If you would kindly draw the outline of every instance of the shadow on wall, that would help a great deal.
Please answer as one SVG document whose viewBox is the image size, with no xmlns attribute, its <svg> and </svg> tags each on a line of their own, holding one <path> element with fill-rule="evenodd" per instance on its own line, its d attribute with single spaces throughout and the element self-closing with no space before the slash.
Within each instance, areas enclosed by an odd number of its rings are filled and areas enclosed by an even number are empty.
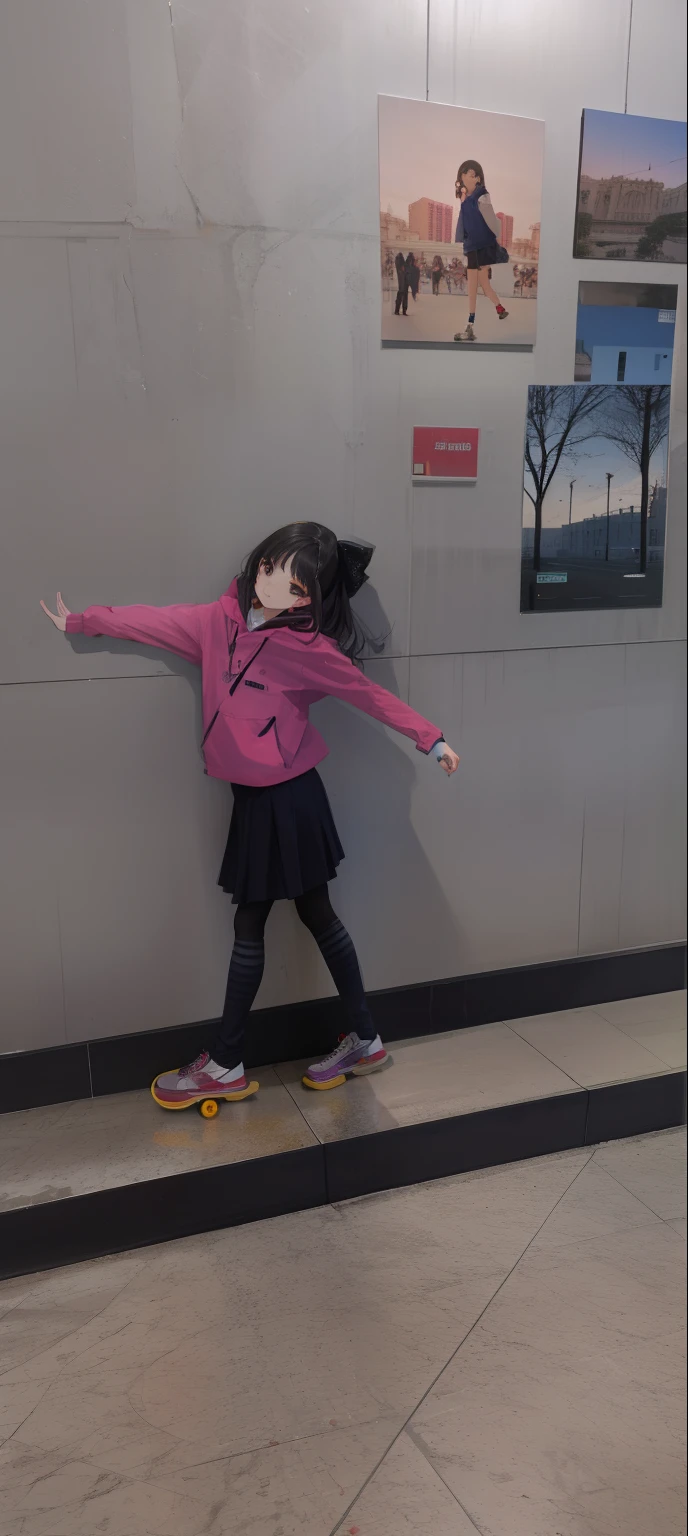
<svg viewBox="0 0 688 1536">
<path fill-rule="evenodd" d="M 456 918 L 412 827 L 413 792 L 441 796 L 449 837 L 453 823 L 452 812 L 458 777 L 448 780 L 434 759 L 419 753 L 407 738 L 395 737 L 363 713 L 330 698 L 311 710 L 311 719 L 328 744 L 331 754 L 320 766 L 346 855 L 331 889 L 333 903 L 356 943 L 367 989 L 376 990 L 460 974 L 462 948 Z M 257 999 L 256 1007 L 331 995 L 334 989 L 317 949 L 299 921 L 291 904 L 277 903 L 269 920 L 266 974 Z M 167 652 L 105 637 L 96 640 L 78 635 L 69 640 L 79 653 L 133 654 L 150 658 L 152 670 L 159 675 L 161 660 L 168 674 L 188 679 L 194 695 L 194 730 L 198 745 L 203 737 L 199 669 Z M 398 695 L 394 663 L 380 659 L 366 669 L 369 676 Z M 364 619 L 374 634 L 385 634 L 389 629 L 375 593 Z M 215 885 L 225 845 L 221 845 L 208 872 L 209 887 Z M 228 929 L 232 914 L 228 897 Z M 199 774 L 203 771 L 199 748 Z"/>
<path fill-rule="evenodd" d="M 458 827 L 457 797 L 460 787 L 460 772 L 449 780 L 434 759 L 418 752 L 408 739 L 393 735 L 363 714 L 330 698 L 313 708 L 311 718 L 330 746 L 330 756 L 320 767 L 347 856 L 340 870 L 333 895 L 358 947 L 367 987 L 374 990 L 460 974 L 462 945 L 458 921 L 413 826 L 413 797 L 436 796 L 448 839 Z M 381 660 L 367 670 L 370 676 L 396 694 L 394 663 Z"/>
</svg>

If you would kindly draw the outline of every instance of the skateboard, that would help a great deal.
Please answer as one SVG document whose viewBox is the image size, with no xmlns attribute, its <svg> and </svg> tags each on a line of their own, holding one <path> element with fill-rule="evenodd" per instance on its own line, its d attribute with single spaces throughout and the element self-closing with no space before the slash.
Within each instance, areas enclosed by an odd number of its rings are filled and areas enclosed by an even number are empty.
<svg viewBox="0 0 688 1536">
<path fill-rule="evenodd" d="M 245 1088 L 235 1092 L 213 1095 L 205 1091 L 192 1098 L 188 1099 L 185 1103 L 171 1104 L 160 1099 L 156 1093 L 156 1085 L 159 1080 L 156 1076 L 151 1086 L 151 1093 L 154 1100 L 162 1109 L 175 1111 L 187 1109 L 195 1105 L 203 1119 L 213 1119 L 218 1113 L 221 1100 L 232 1102 L 246 1099 L 258 1092 L 260 1084 L 257 1080 L 250 1081 Z"/>
</svg>

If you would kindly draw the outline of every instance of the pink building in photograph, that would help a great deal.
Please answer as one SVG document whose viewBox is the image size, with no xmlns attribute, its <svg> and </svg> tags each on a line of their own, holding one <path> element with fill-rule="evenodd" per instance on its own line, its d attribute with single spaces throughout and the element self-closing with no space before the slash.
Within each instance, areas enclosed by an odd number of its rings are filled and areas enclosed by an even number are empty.
<svg viewBox="0 0 688 1536">
<path fill-rule="evenodd" d="M 502 212 L 498 212 L 497 217 L 501 226 L 501 244 L 510 252 L 513 239 L 514 220 L 513 216 Z"/>
<path fill-rule="evenodd" d="M 424 240 L 452 243 L 453 209 L 451 205 L 439 202 L 423 197 L 409 205 L 409 230 Z"/>
</svg>

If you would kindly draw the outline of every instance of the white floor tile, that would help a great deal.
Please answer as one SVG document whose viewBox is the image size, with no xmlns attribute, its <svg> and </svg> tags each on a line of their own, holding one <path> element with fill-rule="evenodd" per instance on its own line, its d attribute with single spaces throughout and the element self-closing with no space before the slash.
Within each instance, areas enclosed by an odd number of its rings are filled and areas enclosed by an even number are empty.
<svg viewBox="0 0 688 1536">
<path fill-rule="evenodd" d="M 686 1214 L 686 1128 L 677 1128 L 658 1135 L 608 1143 L 595 1150 L 594 1159 L 596 1165 L 605 1169 L 627 1190 L 656 1214 L 666 1220 L 679 1219 Z"/>
<path fill-rule="evenodd" d="M 345 1091 L 313 1092 L 300 1081 L 308 1063 L 286 1064 L 276 1069 L 319 1140 L 331 1141 L 554 1094 L 575 1092 L 577 1085 L 562 1070 L 500 1023 L 391 1044 L 391 1065 L 376 1075 L 349 1081 Z"/>
<path fill-rule="evenodd" d="M 351 1510 L 343 1528 L 370 1536 L 475 1536 L 476 1528 L 430 1463 L 408 1433 L 404 1432 L 395 1443 Z"/>
<path fill-rule="evenodd" d="M 638 1044 L 592 1009 L 583 1009 L 511 1021 L 509 1027 L 584 1088 L 608 1083 L 655 1075 L 666 1071 L 666 1064 L 656 1055 Z"/>
<path fill-rule="evenodd" d="M 215 1120 L 204 1121 L 194 1106 L 175 1114 L 158 1107 L 147 1090 L 78 1101 L 58 1108 L 38 1109 L 0 1116 L 0 1154 L 3 1170 L 0 1211 L 225 1163 L 233 1163 L 315 1144 L 315 1139 L 271 1068 L 260 1069 L 261 1091 L 253 1098 L 233 1104 L 222 1104 Z"/>
<path fill-rule="evenodd" d="M 596 1005 L 594 1010 L 616 1026 L 630 1033 L 635 1025 L 652 1024 L 664 1022 L 665 1028 L 676 1027 L 686 1027 L 686 1004 L 687 994 L 685 990 L 656 994 Z"/>
<path fill-rule="evenodd" d="M 589 1536 L 678 1536 L 682 1532 L 684 1264 L 679 1201 L 686 1132 L 676 1131 L 461 1176 L 0 1284 L 0 1427 L 11 1439 L 0 1451 L 0 1536 L 274 1536 L 328 1536 L 335 1528 L 365 1536 Z"/>
</svg>

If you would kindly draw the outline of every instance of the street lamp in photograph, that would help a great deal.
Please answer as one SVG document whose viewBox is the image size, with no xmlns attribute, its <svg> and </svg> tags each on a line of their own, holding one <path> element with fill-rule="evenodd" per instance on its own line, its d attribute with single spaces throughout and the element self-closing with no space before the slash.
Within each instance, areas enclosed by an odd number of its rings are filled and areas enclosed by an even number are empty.
<svg viewBox="0 0 688 1536">
<path fill-rule="evenodd" d="M 572 507 L 573 487 L 576 482 L 576 476 L 570 480 L 569 514 L 569 519 L 568 517 L 569 526 L 570 528 L 572 521 Z"/>
<path fill-rule="evenodd" d="M 609 561 L 610 520 L 610 491 L 611 481 L 614 476 L 612 472 L 606 472 L 607 486 L 606 519 L 605 561 Z"/>
</svg>

